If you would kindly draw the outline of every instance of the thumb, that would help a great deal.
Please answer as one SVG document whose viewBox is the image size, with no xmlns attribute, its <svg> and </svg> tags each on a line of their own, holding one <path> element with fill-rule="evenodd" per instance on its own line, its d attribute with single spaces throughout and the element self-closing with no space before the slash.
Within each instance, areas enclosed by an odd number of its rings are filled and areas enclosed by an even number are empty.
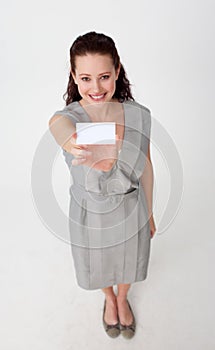
<svg viewBox="0 0 215 350">
<path fill-rule="evenodd" d="M 77 146 L 76 142 L 77 136 L 77 132 L 74 132 L 72 136 L 72 140 L 75 142 L 73 142 L 76 146 L 75 147 L 79 149 L 83 149 L 81 148 L 86 149 L 89 147 L 87 145 L 83 144 L 78 144 Z"/>
</svg>

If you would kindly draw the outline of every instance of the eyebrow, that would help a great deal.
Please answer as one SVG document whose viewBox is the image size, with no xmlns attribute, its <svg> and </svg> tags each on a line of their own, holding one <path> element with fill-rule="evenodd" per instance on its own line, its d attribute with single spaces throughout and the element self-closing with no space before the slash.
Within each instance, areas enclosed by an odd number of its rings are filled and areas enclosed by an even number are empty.
<svg viewBox="0 0 215 350">
<path fill-rule="evenodd" d="M 103 72 L 105 73 L 100 73 L 99 76 L 101 75 L 108 74 L 106 73 L 111 74 L 111 72 Z M 89 76 L 91 75 L 86 73 L 82 73 L 80 74 L 79 75 L 79 76 L 84 75 Z"/>
</svg>

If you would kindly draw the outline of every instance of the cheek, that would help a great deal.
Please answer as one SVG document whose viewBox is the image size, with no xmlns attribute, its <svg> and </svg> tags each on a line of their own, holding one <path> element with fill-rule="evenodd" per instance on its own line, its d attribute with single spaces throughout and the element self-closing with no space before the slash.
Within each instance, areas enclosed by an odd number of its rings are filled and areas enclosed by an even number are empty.
<svg viewBox="0 0 215 350">
<path fill-rule="evenodd" d="M 105 85 L 105 87 L 109 90 L 113 90 L 115 87 L 115 81 L 113 80 L 109 81 L 107 81 Z"/>
<path fill-rule="evenodd" d="M 79 90 L 83 92 L 81 93 L 88 92 L 86 91 L 90 88 L 85 84 L 83 83 L 79 83 Z"/>
</svg>

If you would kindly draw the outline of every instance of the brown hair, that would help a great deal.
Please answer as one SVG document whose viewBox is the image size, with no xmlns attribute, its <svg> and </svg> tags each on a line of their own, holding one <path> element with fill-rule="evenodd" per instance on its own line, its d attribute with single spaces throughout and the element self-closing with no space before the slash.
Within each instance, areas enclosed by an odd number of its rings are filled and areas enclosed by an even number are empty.
<svg viewBox="0 0 215 350">
<path fill-rule="evenodd" d="M 83 56 L 88 53 L 93 54 L 110 55 L 112 59 L 116 71 L 120 63 L 121 63 L 121 66 L 118 78 L 116 81 L 116 88 L 114 93 L 113 98 L 117 98 L 120 102 L 124 102 L 126 100 L 134 100 L 130 88 L 130 84 L 123 66 L 120 60 L 115 44 L 112 38 L 101 33 L 96 33 L 94 30 L 78 37 L 73 43 L 70 49 L 70 63 L 72 72 L 75 74 L 75 60 L 76 56 Z M 82 98 L 78 92 L 78 88 L 73 79 L 71 72 L 69 74 L 69 80 L 66 93 L 63 96 L 64 101 L 65 99 L 67 105 L 74 101 L 78 101 Z"/>
</svg>

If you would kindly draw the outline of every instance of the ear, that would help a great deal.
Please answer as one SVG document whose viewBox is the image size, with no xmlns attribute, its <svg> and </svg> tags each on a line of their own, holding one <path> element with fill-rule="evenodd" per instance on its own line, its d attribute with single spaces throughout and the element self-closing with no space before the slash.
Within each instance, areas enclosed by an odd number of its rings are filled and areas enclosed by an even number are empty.
<svg viewBox="0 0 215 350">
<path fill-rule="evenodd" d="M 77 83 L 76 78 L 73 72 L 72 71 L 71 69 L 70 72 L 72 76 L 75 83 L 76 85 Z"/>
</svg>

